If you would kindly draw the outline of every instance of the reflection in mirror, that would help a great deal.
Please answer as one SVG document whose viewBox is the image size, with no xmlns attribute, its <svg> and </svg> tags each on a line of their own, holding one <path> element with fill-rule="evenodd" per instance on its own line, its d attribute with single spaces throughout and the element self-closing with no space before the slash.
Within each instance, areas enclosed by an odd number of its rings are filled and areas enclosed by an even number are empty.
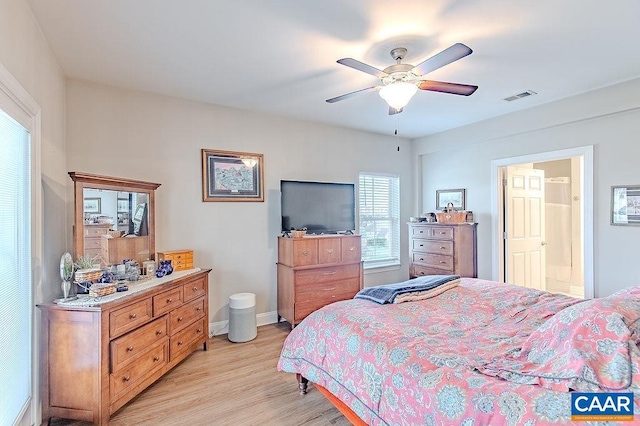
<svg viewBox="0 0 640 426">
<path fill-rule="evenodd" d="M 153 260 L 155 256 L 154 215 L 154 192 L 160 184 L 75 172 L 68 173 L 74 181 L 75 195 L 74 258 L 84 256 L 93 259 L 103 267 L 120 263 L 127 258 L 135 260 L 140 264 L 146 260 Z"/>
</svg>

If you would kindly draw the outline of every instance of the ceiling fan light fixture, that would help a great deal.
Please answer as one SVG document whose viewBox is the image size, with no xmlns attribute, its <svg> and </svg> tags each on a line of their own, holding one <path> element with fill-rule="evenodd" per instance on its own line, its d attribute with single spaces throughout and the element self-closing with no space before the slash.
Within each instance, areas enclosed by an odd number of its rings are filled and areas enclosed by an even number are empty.
<svg viewBox="0 0 640 426">
<path fill-rule="evenodd" d="M 418 90 L 417 86 L 415 84 L 406 82 L 395 82 L 381 88 L 379 92 L 380 96 L 385 100 L 390 107 L 399 110 L 405 107 Z"/>
</svg>

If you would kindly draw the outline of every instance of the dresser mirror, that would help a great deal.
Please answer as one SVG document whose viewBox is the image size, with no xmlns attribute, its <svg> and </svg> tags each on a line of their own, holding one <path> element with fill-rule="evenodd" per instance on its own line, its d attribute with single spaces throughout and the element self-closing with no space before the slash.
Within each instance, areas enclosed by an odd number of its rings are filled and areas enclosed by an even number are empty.
<svg viewBox="0 0 640 426">
<path fill-rule="evenodd" d="M 155 191 L 161 184 L 78 172 L 68 172 L 74 183 L 74 224 L 73 228 L 74 250 L 74 258 L 84 257 L 94 259 L 103 266 L 120 263 L 125 259 L 133 259 L 141 264 L 146 260 L 153 260 L 155 253 Z"/>
</svg>

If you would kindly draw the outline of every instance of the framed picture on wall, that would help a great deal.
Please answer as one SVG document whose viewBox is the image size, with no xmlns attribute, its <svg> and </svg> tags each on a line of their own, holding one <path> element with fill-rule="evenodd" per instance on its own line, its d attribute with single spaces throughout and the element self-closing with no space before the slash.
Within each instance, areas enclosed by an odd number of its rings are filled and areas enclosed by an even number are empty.
<svg viewBox="0 0 640 426">
<path fill-rule="evenodd" d="M 612 186 L 611 201 L 611 225 L 640 225 L 640 185 L 635 185 L 633 186 Z"/>
<path fill-rule="evenodd" d="M 120 213 L 128 212 L 129 210 L 129 200 L 125 198 L 118 198 L 117 201 L 117 212 Z"/>
<path fill-rule="evenodd" d="M 95 198 L 84 198 L 83 203 L 84 209 L 83 207 L 84 213 L 99 214 L 101 213 L 101 198 L 97 197 Z"/>
<path fill-rule="evenodd" d="M 436 210 L 442 210 L 446 209 L 449 203 L 453 204 L 455 210 L 466 210 L 466 189 L 447 189 L 445 190 L 436 190 Z"/>
<path fill-rule="evenodd" d="M 264 158 L 263 154 L 202 149 L 202 179 L 203 201 L 207 202 L 218 201 L 247 201 L 264 202 Z"/>
</svg>

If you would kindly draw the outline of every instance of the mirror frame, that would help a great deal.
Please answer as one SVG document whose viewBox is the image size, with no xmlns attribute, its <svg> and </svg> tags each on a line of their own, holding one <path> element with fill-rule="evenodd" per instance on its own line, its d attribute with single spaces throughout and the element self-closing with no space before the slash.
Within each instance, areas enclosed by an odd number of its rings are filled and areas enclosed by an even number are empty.
<svg viewBox="0 0 640 426">
<path fill-rule="evenodd" d="M 144 193 L 148 194 L 149 202 L 147 211 L 148 219 L 149 252 L 150 256 L 150 260 L 155 260 L 155 191 L 161 184 L 157 183 L 114 177 L 98 175 L 81 172 L 68 172 L 74 183 L 74 215 L 73 238 L 73 253 L 75 260 L 84 254 L 84 211 L 83 207 L 84 195 L 84 189 L 97 189 L 110 190 L 124 192 L 131 192 Z"/>
</svg>

